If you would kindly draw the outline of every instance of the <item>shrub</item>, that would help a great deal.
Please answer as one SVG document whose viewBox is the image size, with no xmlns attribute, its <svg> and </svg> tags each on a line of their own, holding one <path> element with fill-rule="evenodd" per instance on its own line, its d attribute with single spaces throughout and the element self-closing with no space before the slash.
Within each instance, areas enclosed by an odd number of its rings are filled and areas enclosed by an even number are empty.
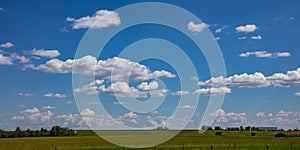
<svg viewBox="0 0 300 150">
<path fill-rule="evenodd" d="M 275 134 L 275 137 L 286 137 L 286 134 L 282 132 L 279 132 Z"/>
<path fill-rule="evenodd" d="M 215 132 L 215 135 L 218 136 L 222 136 L 222 132 Z"/>
<path fill-rule="evenodd" d="M 253 132 L 252 131 L 251 136 L 255 136 L 256 134 L 257 133 Z"/>
</svg>

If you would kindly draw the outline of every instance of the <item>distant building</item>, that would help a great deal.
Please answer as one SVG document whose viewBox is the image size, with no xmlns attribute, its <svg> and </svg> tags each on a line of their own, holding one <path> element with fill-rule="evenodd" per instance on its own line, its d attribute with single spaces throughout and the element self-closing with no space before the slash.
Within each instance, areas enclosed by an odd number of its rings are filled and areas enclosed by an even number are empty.
<svg viewBox="0 0 300 150">
<path fill-rule="evenodd" d="M 276 127 L 257 127 L 258 130 L 263 131 L 275 131 L 279 129 Z"/>
</svg>

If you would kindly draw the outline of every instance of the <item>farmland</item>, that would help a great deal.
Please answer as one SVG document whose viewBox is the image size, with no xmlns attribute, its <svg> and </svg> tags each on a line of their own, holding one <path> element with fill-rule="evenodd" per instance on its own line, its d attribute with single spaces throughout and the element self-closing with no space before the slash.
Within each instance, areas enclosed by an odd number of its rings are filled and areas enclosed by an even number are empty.
<svg viewBox="0 0 300 150">
<path fill-rule="evenodd" d="M 197 131 L 182 131 L 176 136 L 170 140 L 166 142 L 155 147 L 143 148 L 146 149 L 199 149 L 208 150 L 213 149 L 217 150 L 226 149 L 230 150 L 249 149 L 259 149 L 263 150 L 267 149 L 272 150 L 277 150 L 290 149 L 295 150 L 300 149 L 300 137 L 286 138 L 275 138 L 274 135 L 279 131 L 255 131 L 256 135 L 251 137 L 251 131 L 221 131 L 223 136 L 215 136 L 215 131 L 208 131 L 201 134 Z M 28 150 L 38 150 L 55 149 L 59 150 L 88 149 L 92 150 L 95 149 L 129 149 L 121 147 L 112 144 L 95 135 L 92 131 L 78 131 L 78 136 L 64 137 L 45 137 L 11 138 L 6 138 L 0 139 L 0 150 L 15 150 L 19 149 Z M 284 132 L 287 134 L 299 134 L 299 132 L 295 132 Z"/>
</svg>

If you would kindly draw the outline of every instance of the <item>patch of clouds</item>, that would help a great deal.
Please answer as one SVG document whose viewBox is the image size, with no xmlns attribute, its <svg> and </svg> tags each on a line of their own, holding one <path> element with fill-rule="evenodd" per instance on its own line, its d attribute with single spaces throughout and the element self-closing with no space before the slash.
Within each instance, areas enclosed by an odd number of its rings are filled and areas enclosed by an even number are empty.
<svg viewBox="0 0 300 150">
<path fill-rule="evenodd" d="M 35 96 L 31 93 L 20 93 L 17 95 L 21 96 L 30 97 Z"/>
<path fill-rule="evenodd" d="M 214 112 L 210 114 L 210 116 L 217 117 L 216 122 L 217 123 L 222 123 L 220 124 L 224 123 L 230 125 L 241 125 L 247 122 L 247 117 L 245 112 L 239 113 L 232 112 L 226 113 L 223 109 L 219 109 Z"/>
<path fill-rule="evenodd" d="M 64 98 L 68 97 L 64 94 L 58 93 L 50 93 L 52 92 L 44 94 L 44 97 L 53 98 Z"/>
<path fill-rule="evenodd" d="M 258 36 L 251 36 L 251 39 L 256 40 L 261 40 L 262 38 L 262 36 L 260 35 L 256 35 Z"/>
<path fill-rule="evenodd" d="M 175 96 L 186 95 L 190 93 L 187 91 L 175 91 L 177 92 L 172 92 L 171 95 L 177 95 Z"/>
</svg>

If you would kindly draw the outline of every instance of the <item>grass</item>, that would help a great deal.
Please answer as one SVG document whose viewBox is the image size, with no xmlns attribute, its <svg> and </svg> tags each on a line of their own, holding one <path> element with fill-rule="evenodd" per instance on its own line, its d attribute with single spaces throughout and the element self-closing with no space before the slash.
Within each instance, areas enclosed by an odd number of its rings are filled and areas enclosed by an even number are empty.
<svg viewBox="0 0 300 150">
<path fill-rule="evenodd" d="M 165 150 L 170 149 L 202 150 L 210 150 L 212 145 L 213 150 L 234 150 L 234 144 L 236 150 L 266 150 L 267 146 L 269 150 L 300 150 L 300 138 L 275 138 L 274 135 L 277 131 L 273 132 L 257 131 L 256 136 L 252 137 L 250 136 L 251 132 L 247 131 L 222 131 L 223 136 L 214 136 L 215 131 L 208 131 L 204 133 L 200 134 L 196 131 L 182 131 L 182 132 L 170 140 L 155 147 L 159 150 L 161 149 Z M 91 131 L 79 131 L 77 137 L 51 137 L 29 138 L 10 138 L 0 139 L 0 150 L 56 150 L 84 150 L 105 149 L 120 150 L 126 148 L 119 147 L 108 142 L 97 136 Z M 298 132 L 285 132 L 288 134 L 300 133 Z M 143 149 L 156 149 L 153 147 L 148 148 Z"/>
</svg>

